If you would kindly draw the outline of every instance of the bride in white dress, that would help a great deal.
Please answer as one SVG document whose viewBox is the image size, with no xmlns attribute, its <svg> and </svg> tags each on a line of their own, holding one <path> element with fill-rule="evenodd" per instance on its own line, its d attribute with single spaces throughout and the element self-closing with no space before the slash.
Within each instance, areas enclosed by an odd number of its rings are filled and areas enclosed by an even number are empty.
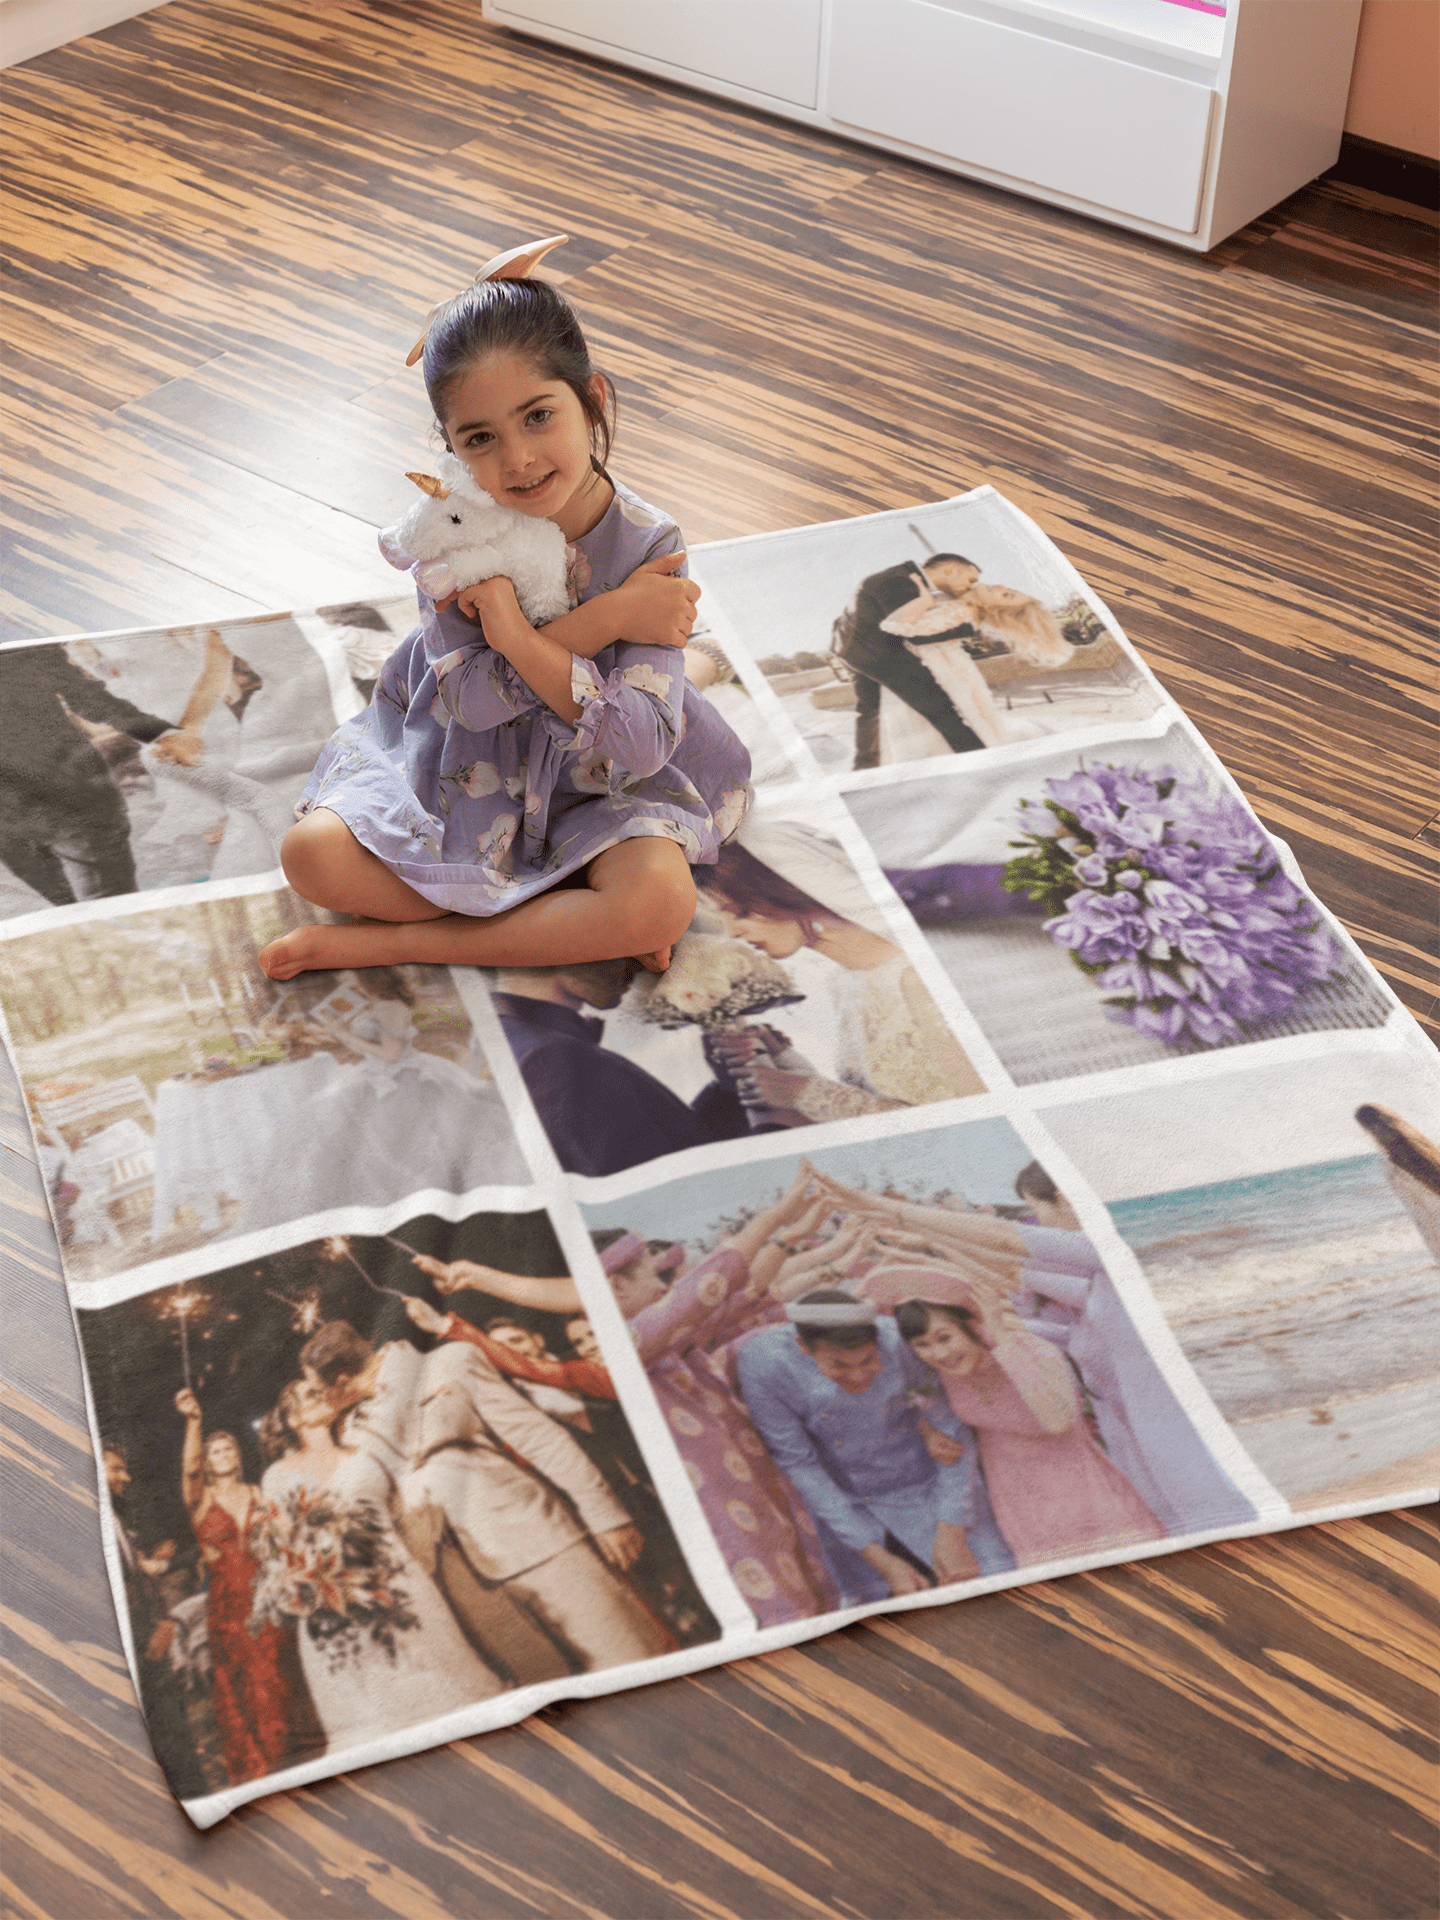
<svg viewBox="0 0 1440 1920">
<path fill-rule="evenodd" d="M 721 852 L 716 866 L 697 870 L 697 884 L 723 920 L 726 932 L 783 964 L 807 953 L 821 964 L 809 969 L 805 998 L 821 998 L 833 1047 L 835 1078 L 822 1073 L 793 1047 L 777 1047 L 769 1029 L 713 1030 L 710 1048 L 737 1078 L 742 1101 L 757 1096 L 769 1119 L 790 1125 L 851 1118 L 981 1092 L 983 1084 L 903 950 L 889 935 L 858 874 L 840 846 L 803 822 L 751 817 Z"/>
<path fill-rule="evenodd" d="M 301 1667 L 331 1754 L 458 1710 L 504 1691 L 506 1683 L 475 1652 L 434 1583 L 410 1553 L 394 1520 L 394 1482 L 373 1454 L 337 1445 L 333 1436 L 334 1411 L 321 1382 L 307 1378 L 287 1384 L 264 1426 L 262 1439 L 274 1457 L 261 1482 L 262 1505 L 252 1526 L 251 1545 L 259 1562 L 251 1616 L 254 1622 L 297 1627 Z"/>
<path fill-rule="evenodd" d="M 1002 718 L 981 672 L 961 640 L 927 641 L 925 636 L 945 632 L 966 617 L 990 639 L 1000 642 L 1010 655 L 1037 667 L 1061 668 L 1074 653 L 1049 610 L 1027 593 L 973 579 L 965 591 L 949 592 L 917 569 L 912 576 L 917 595 L 880 621 L 880 630 L 902 641 L 927 668 L 960 716 L 987 748 L 1032 735 L 1032 727 Z M 887 690 L 881 701 L 881 764 L 947 754 L 952 750 L 932 723 Z"/>
<path fill-rule="evenodd" d="M 484 1184 L 519 1183 L 527 1173 L 497 1086 L 443 1057 L 419 1049 L 409 987 L 397 969 L 379 968 L 341 975 L 341 985 L 308 1016 L 312 1025 L 337 1045 L 334 1052 L 323 1044 L 306 1058 L 278 1062 L 225 1078 L 164 1080 L 157 1092 L 153 1240 L 167 1231 L 182 1206 L 196 1214 L 202 1232 L 249 1231 L 348 1204 L 380 1205 L 423 1187 L 463 1192 Z"/>
</svg>

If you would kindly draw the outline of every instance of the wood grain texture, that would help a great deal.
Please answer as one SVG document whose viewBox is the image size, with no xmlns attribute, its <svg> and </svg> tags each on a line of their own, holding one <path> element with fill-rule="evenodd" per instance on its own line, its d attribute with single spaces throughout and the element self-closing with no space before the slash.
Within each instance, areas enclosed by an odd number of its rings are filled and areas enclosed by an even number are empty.
<svg viewBox="0 0 1440 1920">
<path fill-rule="evenodd" d="M 620 469 L 701 541 L 900 506 L 989 481 L 1032 514 L 1079 566 L 1408 1005 L 1436 1028 L 1433 545 L 1434 228 L 1345 189 L 1308 189 L 1204 260 L 485 27 L 467 0 L 179 0 L 7 73 L 9 487 L 3 637 L 189 620 L 394 590 L 372 529 L 399 509 L 428 424 L 419 378 L 399 366 L 421 313 L 491 251 L 542 230 L 574 236 L 556 260 L 623 395 Z M 195 1834 L 162 1785 L 134 1706 L 101 1563 L 83 1398 L 58 1263 L 17 1094 L 0 1089 L 0 1279 L 8 1322 L 0 1387 L 5 1539 L 2 1911 L 32 1920 L 350 1916 L 856 1917 L 1422 1920 L 1435 1913 L 1434 1516 L 1390 1515 L 1192 1552 L 866 1626 L 727 1670 L 541 1715 L 520 1727 L 250 1806 L 211 1834 Z"/>
</svg>

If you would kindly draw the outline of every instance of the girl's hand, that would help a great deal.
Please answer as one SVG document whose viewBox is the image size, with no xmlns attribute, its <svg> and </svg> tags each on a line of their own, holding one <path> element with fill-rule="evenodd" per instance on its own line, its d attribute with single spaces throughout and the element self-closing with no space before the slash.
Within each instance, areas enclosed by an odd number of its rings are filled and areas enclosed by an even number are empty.
<svg viewBox="0 0 1440 1920">
<path fill-rule="evenodd" d="M 183 1387 L 175 1396 L 175 1408 L 188 1420 L 200 1421 L 203 1416 L 198 1400 L 192 1390 Z"/>
<path fill-rule="evenodd" d="M 683 552 L 660 555 L 644 563 L 613 593 L 624 639 L 638 644 L 668 646 L 683 649 L 694 625 L 701 589 L 695 581 L 672 577 L 687 555 Z"/>
<path fill-rule="evenodd" d="M 518 610 L 518 603 L 512 582 L 505 575 L 497 575 L 460 589 L 442 604 L 449 605 L 451 597 L 462 613 L 472 620 L 493 623 L 512 609 Z"/>
</svg>

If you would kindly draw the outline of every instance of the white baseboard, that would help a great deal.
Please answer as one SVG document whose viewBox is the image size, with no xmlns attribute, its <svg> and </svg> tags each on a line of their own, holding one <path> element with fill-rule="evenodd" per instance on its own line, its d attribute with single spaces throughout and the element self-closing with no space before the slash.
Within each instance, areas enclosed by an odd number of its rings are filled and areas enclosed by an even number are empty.
<svg viewBox="0 0 1440 1920">
<path fill-rule="evenodd" d="M 11 66 L 150 10 L 161 0 L 0 0 L 0 69 Z"/>
</svg>

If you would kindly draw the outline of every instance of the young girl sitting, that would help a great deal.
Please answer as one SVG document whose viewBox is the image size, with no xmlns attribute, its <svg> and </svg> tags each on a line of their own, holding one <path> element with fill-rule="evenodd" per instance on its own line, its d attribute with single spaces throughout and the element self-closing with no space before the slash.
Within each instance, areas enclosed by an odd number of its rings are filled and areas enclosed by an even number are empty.
<svg viewBox="0 0 1440 1920">
<path fill-rule="evenodd" d="M 614 395 L 594 365 L 572 309 L 551 284 L 525 277 L 556 239 L 503 255 L 433 318 L 423 343 L 426 389 L 447 445 L 481 487 L 503 505 L 558 525 L 569 544 L 571 611 L 538 631 L 526 621 L 509 579 L 497 576 L 435 603 L 420 589 L 421 624 L 386 662 L 368 709 L 338 729 L 319 758 L 282 847 L 283 870 L 296 892 L 315 906 L 355 915 L 347 924 L 307 926 L 266 946 L 259 962 L 273 979 L 307 970 L 409 963 L 540 966 L 635 956 L 658 972 L 694 913 L 693 864 L 710 864 L 746 811 L 750 758 L 727 724 L 684 679 L 683 654 L 700 589 L 683 577 L 684 549 L 676 523 L 607 475 Z"/>
</svg>

